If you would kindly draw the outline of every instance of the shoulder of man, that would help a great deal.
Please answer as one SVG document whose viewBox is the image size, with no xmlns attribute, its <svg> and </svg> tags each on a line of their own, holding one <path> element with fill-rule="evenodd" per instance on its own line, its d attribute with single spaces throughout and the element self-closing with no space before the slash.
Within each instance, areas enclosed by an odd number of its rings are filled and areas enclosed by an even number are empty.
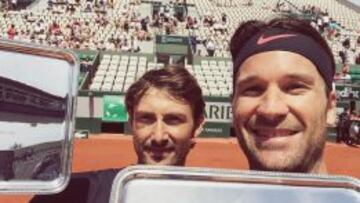
<svg viewBox="0 0 360 203">
<path fill-rule="evenodd" d="M 116 175 L 121 169 L 108 169 L 106 170 L 96 171 L 77 173 L 72 174 L 70 181 L 68 185 L 65 190 L 60 193 L 52 195 L 36 195 L 29 203 L 65 203 L 103 203 L 109 201 L 112 184 L 114 179 Z"/>
</svg>

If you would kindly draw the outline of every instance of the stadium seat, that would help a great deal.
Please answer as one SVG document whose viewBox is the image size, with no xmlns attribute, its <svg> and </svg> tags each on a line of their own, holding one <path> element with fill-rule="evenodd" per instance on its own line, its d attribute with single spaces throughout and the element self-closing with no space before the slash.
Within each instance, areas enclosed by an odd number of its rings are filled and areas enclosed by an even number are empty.
<svg viewBox="0 0 360 203">
<path fill-rule="evenodd" d="M 101 87 L 101 91 L 111 91 L 112 89 L 112 84 L 110 83 L 104 83 Z"/>
<path fill-rule="evenodd" d="M 98 75 L 93 78 L 93 83 L 102 83 L 104 79 L 104 75 Z"/>
<path fill-rule="evenodd" d="M 102 83 L 92 83 L 89 88 L 90 90 L 95 91 L 99 91 L 101 87 Z"/>
</svg>

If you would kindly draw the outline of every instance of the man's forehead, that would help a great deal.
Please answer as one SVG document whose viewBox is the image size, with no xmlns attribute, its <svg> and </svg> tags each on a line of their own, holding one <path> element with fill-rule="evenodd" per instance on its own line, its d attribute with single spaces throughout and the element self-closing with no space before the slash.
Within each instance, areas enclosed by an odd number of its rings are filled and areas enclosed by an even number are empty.
<svg viewBox="0 0 360 203">
<path fill-rule="evenodd" d="M 162 115 L 165 116 L 171 116 L 186 117 L 186 113 L 185 115 L 184 111 L 179 111 L 172 109 L 174 110 L 170 110 L 165 112 L 161 112 Z M 150 109 L 138 109 L 134 111 L 135 115 L 155 115 L 158 113 Z"/>
<path fill-rule="evenodd" d="M 177 103 L 181 104 L 186 105 L 188 104 L 185 99 L 172 95 L 167 89 L 163 88 L 150 87 L 149 89 L 145 91 L 140 100 L 139 103 L 140 105 L 140 102 L 148 100 L 149 98 L 157 100 L 163 99 L 171 101 Z"/>
<path fill-rule="evenodd" d="M 171 95 L 166 89 L 162 89 L 151 87 L 144 93 L 138 103 L 135 107 L 134 111 L 154 111 L 155 109 L 159 110 L 159 109 L 163 111 L 177 113 L 182 113 L 184 110 L 184 108 L 191 108 L 190 104 L 184 99 Z M 171 107 L 176 107 L 174 108 Z"/>
</svg>

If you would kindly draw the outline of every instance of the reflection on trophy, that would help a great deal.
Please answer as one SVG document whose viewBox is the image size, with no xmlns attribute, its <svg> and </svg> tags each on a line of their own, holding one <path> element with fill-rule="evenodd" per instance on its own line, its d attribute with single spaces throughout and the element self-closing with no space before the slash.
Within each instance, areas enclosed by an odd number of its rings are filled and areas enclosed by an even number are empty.
<svg viewBox="0 0 360 203">
<path fill-rule="evenodd" d="M 60 97 L 30 86 L 26 84 L 6 78 L 0 77 L 0 120 L 4 125 L 8 125 L 9 129 L 0 133 L 9 136 L 14 136 L 11 132 L 11 128 L 18 126 L 28 126 L 23 131 L 22 140 L 33 139 L 31 132 L 34 128 L 42 129 L 46 129 L 46 126 L 55 124 L 61 126 L 64 120 L 67 102 L 67 98 Z M 51 141 L 37 144 L 24 144 L 20 142 L 8 143 L 8 148 L 0 151 L 0 163 L 1 165 L 0 178 L 4 180 L 19 179 L 26 180 L 30 179 L 41 180 L 52 180 L 58 177 L 60 172 L 61 160 L 62 141 Z"/>
</svg>

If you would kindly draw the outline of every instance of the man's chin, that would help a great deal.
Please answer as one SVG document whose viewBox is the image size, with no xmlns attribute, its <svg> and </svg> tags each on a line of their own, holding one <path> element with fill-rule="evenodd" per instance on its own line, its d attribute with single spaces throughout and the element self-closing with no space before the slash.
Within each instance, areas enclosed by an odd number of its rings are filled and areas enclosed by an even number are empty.
<svg viewBox="0 0 360 203">
<path fill-rule="evenodd" d="M 252 167 L 252 170 L 268 171 L 281 172 L 294 172 L 296 171 L 294 167 L 291 165 L 271 164 L 265 163 L 261 163 L 256 166 Z"/>
<path fill-rule="evenodd" d="M 152 165 L 167 166 L 176 165 L 175 160 L 170 157 L 166 156 L 160 157 L 153 157 L 149 156 L 144 160 L 144 164 L 147 165 Z"/>
<path fill-rule="evenodd" d="M 289 159 L 289 155 L 286 155 L 286 153 L 280 152 L 275 152 L 277 153 L 261 154 L 263 155 L 257 157 L 253 157 L 250 161 L 250 168 L 254 170 L 272 171 L 291 172 L 295 172 L 297 167 L 300 164 L 295 162 L 293 159 Z"/>
<path fill-rule="evenodd" d="M 163 166 L 172 165 L 172 163 L 165 160 L 159 160 L 161 161 L 155 160 L 151 160 L 145 164 L 150 165 L 156 165 Z"/>
</svg>

